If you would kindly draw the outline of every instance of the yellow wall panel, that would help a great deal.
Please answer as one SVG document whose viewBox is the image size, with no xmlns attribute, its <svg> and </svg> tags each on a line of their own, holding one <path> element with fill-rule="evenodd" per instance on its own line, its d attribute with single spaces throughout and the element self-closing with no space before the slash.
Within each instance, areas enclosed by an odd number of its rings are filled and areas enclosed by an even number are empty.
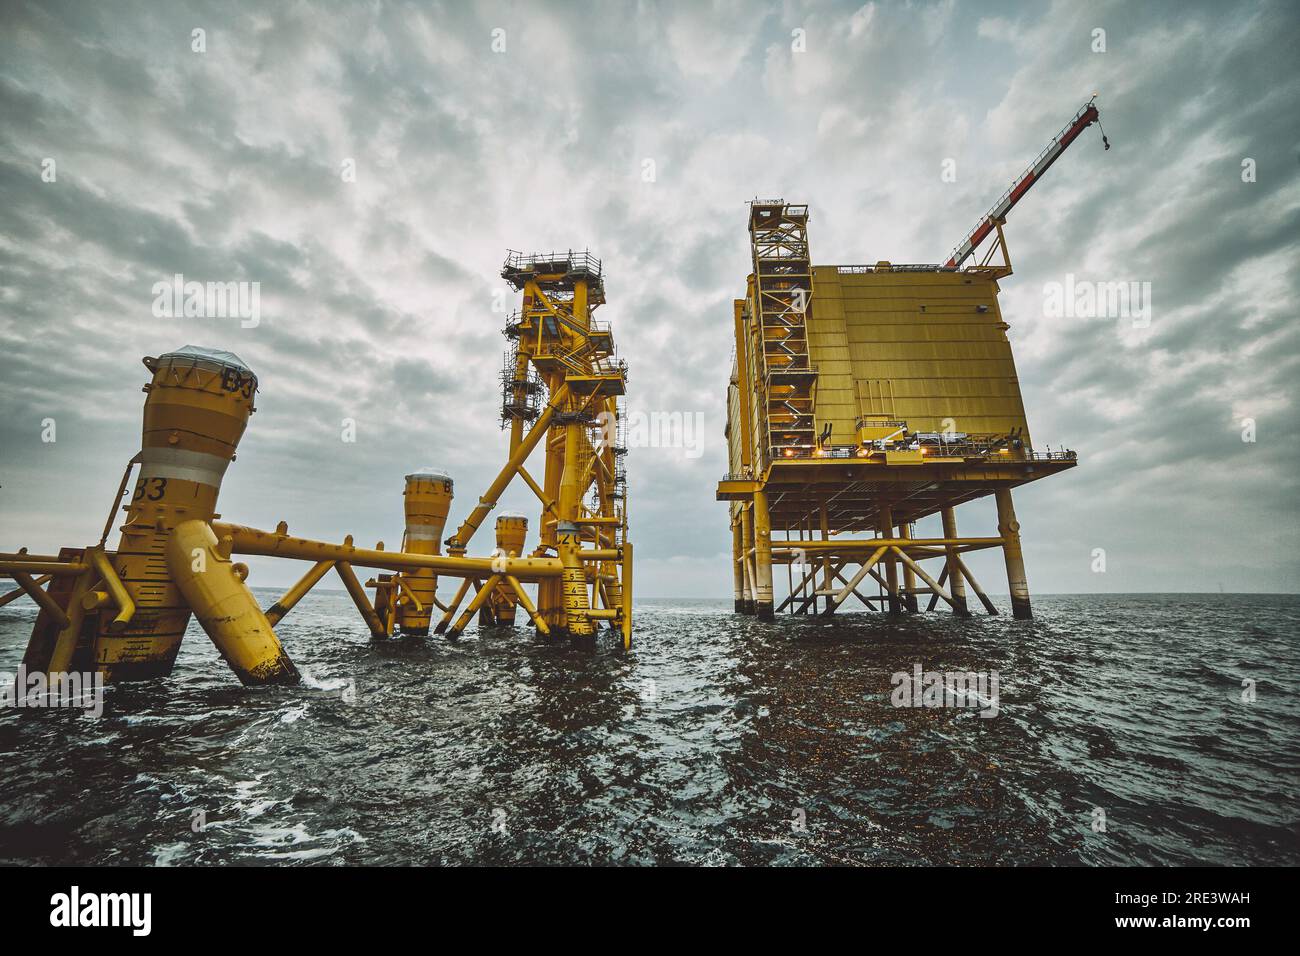
<svg viewBox="0 0 1300 956">
<path fill-rule="evenodd" d="M 833 425 L 833 442 L 848 443 L 859 414 L 868 411 L 904 419 L 913 431 L 943 430 L 945 419 L 954 419 L 957 430 L 972 433 L 1003 433 L 1017 427 L 1027 430 L 1014 362 L 996 298 L 997 288 L 994 280 L 960 274 L 896 272 L 841 274 L 833 267 L 815 267 L 812 317 L 808 326 L 809 352 L 819 371 L 815 410 L 818 430 L 828 421 Z"/>
</svg>

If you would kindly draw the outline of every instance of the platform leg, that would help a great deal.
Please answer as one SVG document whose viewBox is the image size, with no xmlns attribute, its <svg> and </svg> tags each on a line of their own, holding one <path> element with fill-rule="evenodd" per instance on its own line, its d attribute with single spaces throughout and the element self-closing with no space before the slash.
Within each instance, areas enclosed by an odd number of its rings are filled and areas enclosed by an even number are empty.
<svg viewBox="0 0 1300 956">
<path fill-rule="evenodd" d="M 771 526 L 766 493 L 762 491 L 755 491 L 754 496 L 753 521 L 754 525 L 756 586 L 755 605 L 756 613 L 760 620 L 774 620 L 773 591 L 771 557 Z"/>
<path fill-rule="evenodd" d="M 1003 488 L 995 492 L 998 516 L 998 527 L 1003 543 L 1003 550 L 1014 617 L 1022 619 L 1033 618 L 1019 533 L 1020 526 L 1015 515 L 1010 489 Z"/>
<path fill-rule="evenodd" d="M 959 553 L 955 544 L 949 544 L 945 546 L 946 554 L 946 568 L 948 579 L 948 585 L 953 601 L 953 612 L 958 616 L 970 616 L 966 596 L 965 583 L 961 568 Z M 943 535 L 945 540 L 954 541 L 958 534 L 954 508 L 950 507 L 942 509 Z"/>
</svg>

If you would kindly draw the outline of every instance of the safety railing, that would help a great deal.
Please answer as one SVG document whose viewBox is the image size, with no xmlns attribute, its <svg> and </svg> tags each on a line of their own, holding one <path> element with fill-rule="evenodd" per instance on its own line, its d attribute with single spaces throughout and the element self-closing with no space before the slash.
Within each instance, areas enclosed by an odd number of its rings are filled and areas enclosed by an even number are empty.
<svg viewBox="0 0 1300 956">
<path fill-rule="evenodd" d="M 1077 452 L 1073 450 L 1039 451 L 965 443 L 931 444 L 901 443 L 887 443 L 879 447 L 872 445 L 865 447 L 853 445 L 820 446 L 805 444 L 773 445 L 770 450 L 772 460 L 811 459 L 844 459 L 862 457 L 886 451 L 898 451 L 919 450 L 936 457 L 953 458 L 978 458 L 991 459 L 1004 457 L 1012 461 L 1077 461 Z M 752 480 L 752 476 L 729 475 L 723 480 Z"/>
<path fill-rule="evenodd" d="M 959 270 L 955 267 L 950 267 L 939 264 L 891 264 L 887 266 L 865 265 L 839 265 L 835 267 L 838 274 L 869 274 L 879 272 L 955 272 Z"/>
<path fill-rule="evenodd" d="M 513 250 L 509 250 L 502 271 L 582 274 L 597 277 L 601 276 L 602 262 L 587 251 L 578 252 L 571 250 L 559 252 L 526 254 Z"/>
</svg>

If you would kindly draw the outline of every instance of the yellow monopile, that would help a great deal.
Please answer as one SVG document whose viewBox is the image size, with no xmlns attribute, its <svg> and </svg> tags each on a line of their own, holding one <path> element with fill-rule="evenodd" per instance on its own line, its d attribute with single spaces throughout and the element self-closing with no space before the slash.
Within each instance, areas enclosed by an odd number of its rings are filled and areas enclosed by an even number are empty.
<svg viewBox="0 0 1300 956">
<path fill-rule="evenodd" d="M 409 553 L 440 555 L 441 540 L 453 497 L 453 480 L 440 469 L 429 468 L 407 475 L 404 493 L 406 529 L 403 550 Z M 428 633 L 434 607 L 437 577 L 433 570 L 418 569 L 403 573 L 403 580 L 418 601 L 419 607 L 406 596 L 398 599 L 398 624 L 403 634 L 424 635 Z"/>
<path fill-rule="evenodd" d="M 116 628 L 105 620 L 94 640 L 93 662 L 108 680 L 141 679 L 170 673 L 191 614 L 166 566 L 163 552 L 174 527 L 188 520 L 212 521 L 223 477 L 254 409 L 258 381 L 251 369 L 232 353 L 188 345 L 176 351 L 142 361 L 154 375 L 146 390 L 139 470 L 112 565 L 136 602 L 136 613 L 127 626 Z"/>
</svg>

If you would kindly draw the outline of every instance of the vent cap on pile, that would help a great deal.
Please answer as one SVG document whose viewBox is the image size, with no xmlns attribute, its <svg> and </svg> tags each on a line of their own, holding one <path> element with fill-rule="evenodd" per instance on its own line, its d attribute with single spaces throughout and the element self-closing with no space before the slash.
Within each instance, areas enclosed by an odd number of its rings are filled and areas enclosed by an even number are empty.
<svg viewBox="0 0 1300 956">
<path fill-rule="evenodd" d="M 417 480 L 444 480 L 450 482 L 454 479 L 443 468 L 432 466 L 428 466 L 415 472 L 405 475 L 406 481 Z"/>
<path fill-rule="evenodd" d="M 204 360 L 227 366 L 234 367 L 246 372 L 252 373 L 251 368 L 238 356 L 234 353 L 229 351 L 193 345 L 187 345 L 179 349 L 165 354 L 159 358 L 186 357 Z"/>
</svg>

